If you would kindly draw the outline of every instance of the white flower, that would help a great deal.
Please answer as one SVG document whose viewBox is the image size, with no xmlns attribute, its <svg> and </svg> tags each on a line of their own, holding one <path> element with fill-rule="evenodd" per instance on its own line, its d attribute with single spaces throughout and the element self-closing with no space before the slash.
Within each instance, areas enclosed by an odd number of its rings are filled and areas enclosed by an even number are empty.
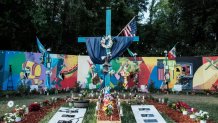
<svg viewBox="0 0 218 123">
<path fill-rule="evenodd" d="M 10 101 L 7 103 L 8 107 L 13 107 L 14 105 L 14 101 Z"/>
</svg>

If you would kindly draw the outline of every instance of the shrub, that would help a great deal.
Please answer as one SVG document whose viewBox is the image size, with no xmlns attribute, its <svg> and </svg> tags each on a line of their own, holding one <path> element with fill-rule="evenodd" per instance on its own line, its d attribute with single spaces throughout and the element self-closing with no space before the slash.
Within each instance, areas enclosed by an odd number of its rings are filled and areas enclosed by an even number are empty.
<svg viewBox="0 0 218 123">
<path fill-rule="evenodd" d="M 28 94 L 30 88 L 26 85 L 21 83 L 18 87 L 18 89 L 17 87 L 18 91 L 21 95 Z"/>
</svg>

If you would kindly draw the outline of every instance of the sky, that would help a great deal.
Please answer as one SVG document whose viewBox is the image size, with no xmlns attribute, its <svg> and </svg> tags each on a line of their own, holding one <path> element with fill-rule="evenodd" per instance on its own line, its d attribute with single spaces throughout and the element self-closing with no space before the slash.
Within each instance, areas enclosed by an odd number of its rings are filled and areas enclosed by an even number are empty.
<svg viewBox="0 0 218 123">
<path fill-rule="evenodd" d="M 145 24 L 148 20 L 150 12 L 148 9 L 147 12 L 144 12 L 142 13 L 144 17 L 142 21 L 139 23 Z M 152 0 L 148 0 L 149 4 L 148 3 L 147 8 L 149 8 Z M 158 1 L 160 0 L 156 0 L 156 4 Z"/>
</svg>

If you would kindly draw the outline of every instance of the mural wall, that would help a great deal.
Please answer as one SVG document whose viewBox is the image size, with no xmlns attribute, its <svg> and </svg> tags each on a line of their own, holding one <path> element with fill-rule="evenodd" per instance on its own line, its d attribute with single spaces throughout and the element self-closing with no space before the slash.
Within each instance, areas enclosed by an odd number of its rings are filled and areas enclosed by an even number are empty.
<svg viewBox="0 0 218 123">
<path fill-rule="evenodd" d="M 217 57 L 179 57 L 174 60 L 169 60 L 164 57 L 138 57 L 135 61 L 133 58 L 121 57 L 123 58 L 118 58 L 111 61 L 113 74 L 111 76 L 111 87 L 116 87 L 119 83 L 123 84 L 125 78 L 120 70 L 124 67 L 127 61 L 130 65 L 128 66 L 136 67 L 132 63 L 137 63 L 138 67 L 137 73 L 131 74 L 127 77 L 128 83 L 128 87 L 138 86 L 139 87 L 142 85 L 148 85 L 154 84 L 154 87 L 158 89 L 166 88 L 166 77 L 165 72 L 166 66 L 169 71 L 169 88 L 173 89 L 175 86 L 179 85 L 183 90 L 200 89 L 213 89 L 213 86 L 218 84 L 218 62 Z M 93 65 L 93 64 L 88 56 L 78 56 L 78 80 L 83 88 L 88 88 L 92 89 L 97 88 L 102 88 L 103 73 L 100 71 L 102 67 L 101 65 Z M 93 74 L 93 70 L 97 74 L 99 78 L 100 78 L 98 82 L 94 83 L 92 79 L 94 75 Z M 206 66 L 209 68 L 205 71 Z"/>
<path fill-rule="evenodd" d="M 193 82 L 193 89 L 209 89 L 214 90 L 218 85 L 218 57 L 216 56 L 212 57 L 202 57 L 203 64 L 198 68 L 194 75 Z"/>
<path fill-rule="evenodd" d="M 38 89 L 47 88 L 49 83 L 51 86 L 51 88 L 58 88 L 58 89 L 75 87 L 77 82 L 79 82 L 82 88 L 97 89 L 104 87 L 104 74 L 102 71 L 103 65 L 94 65 L 88 56 L 77 56 L 71 55 L 51 54 L 50 57 L 50 71 L 45 67 L 45 63 L 43 57 L 41 53 L 22 52 L 8 51 L 0 51 L 0 85 L 3 90 L 16 90 L 19 85 L 23 83 L 29 86 L 33 89 Z M 209 89 L 214 90 L 218 85 L 218 56 L 214 56 L 212 57 L 179 57 L 174 60 L 168 60 L 163 57 L 138 57 L 135 59 L 131 57 L 122 57 L 114 59 L 110 62 L 111 66 L 110 71 L 110 84 L 111 88 L 122 87 L 125 83 L 125 81 L 128 81 L 127 87 L 130 88 L 136 87 L 140 87 L 145 85 L 149 86 L 153 84 L 155 88 L 159 89 L 166 88 L 166 69 L 170 70 L 169 71 L 169 88 L 173 88 L 179 84 L 183 90 L 200 89 Z"/>
<path fill-rule="evenodd" d="M 49 70 L 48 71 L 45 67 L 45 62 L 43 61 L 41 53 L 21 52 L 10 51 L 6 51 L 0 55 L 0 57 L 4 57 L 1 60 L 0 64 L 4 64 L 2 70 L 4 71 L 2 75 L 1 74 L 2 88 L 4 90 L 16 90 L 17 88 L 20 84 L 24 84 L 28 85 L 32 89 L 42 89 L 42 88 L 46 89 L 47 87 L 46 82 L 47 84 L 48 81 L 51 86 L 51 88 L 56 88 L 60 89 L 65 88 L 70 88 L 75 87 L 77 79 L 77 56 L 68 55 L 52 54 L 50 56 L 50 61 L 51 69 Z"/>
</svg>

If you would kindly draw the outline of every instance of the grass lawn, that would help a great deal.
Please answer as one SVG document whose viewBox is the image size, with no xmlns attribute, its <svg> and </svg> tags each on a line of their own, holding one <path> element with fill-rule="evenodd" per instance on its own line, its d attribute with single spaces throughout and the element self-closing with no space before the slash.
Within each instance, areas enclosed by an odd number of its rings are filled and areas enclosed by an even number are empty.
<svg viewBox="0 0 218 123">
<path fill-rule="evenodd" d="M 64 93 L 66 94 L 50 95 L 49 96 L 43 95 L 33 95 L 29 96 L 17 97 L 9 97 L 8 99 L 6 98 L 1 98 L 0 101 L 0 116 L 2 116 L 6 113 L 10 113 L 14 107 L 10 108 L 7 105 L 8 101 L 12 100 L 13 102 L 14 100 L 14 106 L 17 105 L 21 106 L 23 105 L 27 105 L 27 106 L 32 103 L 35 102 L 41 102 L 45 100 L 49 100 L 53 97 L 59 97 L 63 98 L 64 97 L 72 95 L 69 93 Z"/>
<path fill-rule="evenodd" d="M 159 97 L 162 98 L 166 97 L 170 99 L 168 100 L 175 101 L 183 101 L 190 105 L 190 106 L 199 110 L 207 111 L 209 113 L 210 119 L 211 119 L 216 122 L 218 123 L 218 109 L 217 111 L 218 107 L 218 98 L 213 96 L 206 96 L 190 95 L 179 95 L 173 94 L 167 95 L 163 94 L 162 96 L 162 94 L 158 95 L 157 94 L 153 94 L 153 96 L 159 98 Z"/>
</svg>

